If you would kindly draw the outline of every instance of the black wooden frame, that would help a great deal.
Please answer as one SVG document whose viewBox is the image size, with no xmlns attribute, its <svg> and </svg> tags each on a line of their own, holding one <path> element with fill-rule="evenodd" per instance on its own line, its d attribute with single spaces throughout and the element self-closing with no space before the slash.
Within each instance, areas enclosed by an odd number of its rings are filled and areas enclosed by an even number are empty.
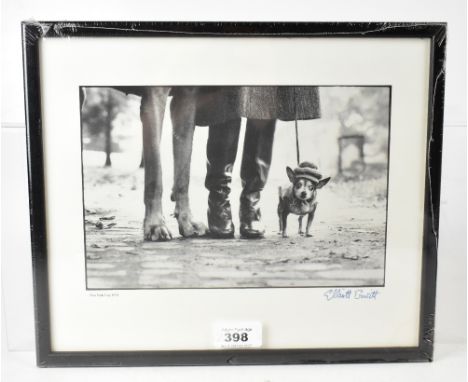
<svg viewBox="0 0 468 382">
<path fill-rule="evenodd" d="M 259 364 L 298 364 L 354 362 L 432 361 L 433 351 L 438 229 L 439 219 L 444 95 L 446 30 L 446 23 L 278 23 L 232 22 L 220 23 L 202 22 L 42 22 L 27 21 L 22 23 L 23 55 L 28 164 L 33 272 L 36 330 L 37 365 L 42 367 L 75 366 L 138 366 L 161 365 L 236 365 Z M 418 347 L 398 348 L 297 349 L 169 351 L 75 352 L 54 352 L 51 348 L 48 280 L 45 195 L 39 63 L 39 43 L 42 38 L 83 37 L 109 37 L 113 36 L 128 37 L 159 36 L 210 37 L 242 36 L 247 37 L 298 37 L 302 38 L 321 37 L 375 37 L 398 38 L 429 38 L 431 42 L 430 73 L 425 185 L 423 255 L 419 343 Z"/>
</svg>

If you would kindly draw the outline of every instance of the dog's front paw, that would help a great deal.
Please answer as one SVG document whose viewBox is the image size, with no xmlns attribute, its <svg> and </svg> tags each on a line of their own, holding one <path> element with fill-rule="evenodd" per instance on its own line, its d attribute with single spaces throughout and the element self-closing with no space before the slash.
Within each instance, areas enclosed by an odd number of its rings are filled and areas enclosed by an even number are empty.
<svg viewBox="0 0 468 382">
<path fill-rule="evenodd" d="M 302 236 L 304 235 L 304 231 L 300 230 L 299 229 L 298 233 L 301 237 Z"/>
<path fill-rule="evenodd" d="M 145 219 L 144 226 L 144 239 L 147 241 L 167 241 L 172 239 L 172 235 L 170 231 L 167 227 L 165 223 L 163 218 L 156 221 L 150 221 Z"/>
<path fill-rule="evenodd" d="M 308 233 L 307 232 L 305 236 L 309 238 L 313 236 L 312 234 Z"/>
<path fill-rule="evenodd" d="M 182 236 L 186 238 L 204 236 L 207 232 L 207 228 L 204 223 L 193 221 L 190 216 L 181 216 L 177 217 L 179 228 L 179 232 Z"/>
</svg>

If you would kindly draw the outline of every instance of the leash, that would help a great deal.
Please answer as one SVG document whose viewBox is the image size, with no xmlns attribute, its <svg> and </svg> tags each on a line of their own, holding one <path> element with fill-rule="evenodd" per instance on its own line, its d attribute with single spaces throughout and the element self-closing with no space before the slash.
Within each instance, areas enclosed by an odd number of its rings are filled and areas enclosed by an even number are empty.
<svg viewBox="0 0 468 382">
<path fill-rule="evenodd" d="M 296 145 L 297 163 L 299 166 L 300 162 L 300 152 L 299 143 L 298 126 L 298 122 L 297 117 L 296 115 L 295 122 L 295 133 Z"/>
</svg>

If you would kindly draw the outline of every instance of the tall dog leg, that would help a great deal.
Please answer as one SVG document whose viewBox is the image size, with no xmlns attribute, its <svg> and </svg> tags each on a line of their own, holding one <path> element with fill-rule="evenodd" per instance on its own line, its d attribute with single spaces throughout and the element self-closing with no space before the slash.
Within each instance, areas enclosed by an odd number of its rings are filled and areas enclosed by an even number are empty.
<svg viewBox="0 0 468 382">
<path fill-rule="evenodd" d="M 205 234 L 207 229 L 203 223 L 194 221 L 191 214 L 188 191 L 189 190 L 191 158 L 193 138 L 195 125 L 196 95 L 196 87 L 179 87 L 174 90 L 174 95 L 171 105 L 171 116 L 173 128 L 173 144 L 174 166 L 174 181 L 171 199 L 176 202 L 175 209 L 175 216 L 178 221 L 180 235 L 186 237 L 201 236 Z"/>
<path fill-rule="evenodd" d="M 312 236 L 309 232 L 310 228 L 314 218 L 315 212 L 317 207 L 317 203 L 315 203 L 312 210 L 308 215 L 307 225 L 306 226 L 306 235 L 307 237 L 311 237 Z"/>
<path fill-rule="evenodd" d="M 165 107 L 170 88 L 166 87 L 148 87 L 145 90 L 141 103 L 140 115 L 143 127 L 143 148 L 145 167 L 145 182 L 144 199 L 145 207 L 144 230 L 144 240 L 157 241 L 171 240 L 172 236 L 165 223 L 163 212 L 161 199 L 163 190 L 162 183 L 162 171 L 160 151 L 160 145 L 162 130 Z"/>
</svg>

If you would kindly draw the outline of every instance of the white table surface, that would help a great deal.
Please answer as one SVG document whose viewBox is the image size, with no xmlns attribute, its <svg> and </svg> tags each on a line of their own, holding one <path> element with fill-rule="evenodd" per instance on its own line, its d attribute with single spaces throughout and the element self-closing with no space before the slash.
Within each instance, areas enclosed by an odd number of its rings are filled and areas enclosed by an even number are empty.
<svg viewBox="0 0 468 382">
<path fill-rule="evenodd" d="M 457 382 L 466 381 L 466 369 L 467 361 L 465 344 L 436 344 L 435 360 L 431 363 L 356 364 L 324 365 L 264 366 L 166 367 L 120 368 L 54 368 L 44 369 L 35 367 L 35 352 L 7 352 L 3 354 L 3 366 L 2 381 L 7 382 L 50 382 L 97 381 L 102 382 L 109 381 L 116 382 L 133 380 L 131 382 L 148 381 L 221 381 L 225 382 L 236 381 L 262 381 L 266 382 L 281 381 L 316 381 L 325 382 L 329 381 L 364 382 L 368 381 L 377 382 L 402 382 L 411 381 L 438 382 L 442 381 L 451 382 Z"/>
</svg>

